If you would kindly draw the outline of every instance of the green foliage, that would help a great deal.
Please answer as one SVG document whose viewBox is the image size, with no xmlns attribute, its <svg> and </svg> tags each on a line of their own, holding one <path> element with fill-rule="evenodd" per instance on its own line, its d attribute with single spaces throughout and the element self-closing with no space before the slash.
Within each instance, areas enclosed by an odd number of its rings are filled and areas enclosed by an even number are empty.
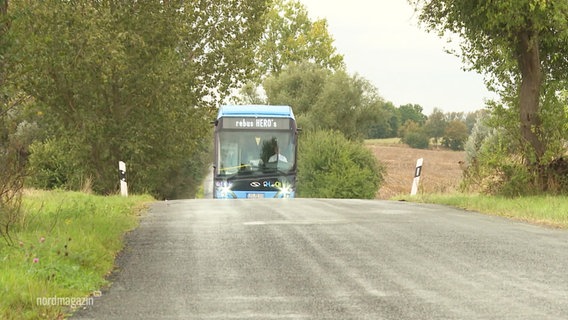
<svg viewBox="0 0 568 320">
<path fill-rule="evenodd" d="M 400 121 L 401 125 L 405 125 L 407 121 L 412 121 L 416 123 L 421 126 L 424 124 L 427 118 L 423 113 L 423 109 L 420 105 L 414 104 L 408 104 L 399 106 Z"/>
<path fill-rule="evenodd" d="M 31 191 L 26 193 L 23 203 L 24 216 L 14 234 L 15 246 L 0 246 L 0 256 L 3 262 L 0 267 L 0 319 L 37 319 L 41 318 L 58 319 L 72 310 L 61 305 L 45 306 L 36 303 L 37 298 L 63 297 L 78 298 L 86 297 L 101 289 L 107 282 L 105 278 L 113 268 L 114 259 L 123 246 L 123 234 L 137 225 L 139 211 L 143 204 L 153 200 L 148 196 L 110 197 L 93 196 L 80 193 Z"/>
<path fill-rule="evenodd" d="M 234 96 L 229 99 L 229 104 L 240 105 L 264 105 L 268 104 L 266 100 L 259 91 L 260 88 L 253 82 L 248 82 L 240 88 L 238 95 Z"/>
<path fill-rule="evenodd" d="M 375 122 L 371 124 L 369 130 L 367 134 L 367 138 L 375 139 L 379 139 L 392 138 L 397 137 L 398 132 L 400 124 L 400 116 L 397 108 L 390 102 L 386 102 L 379 108 L 378 112 L 378 116 Z"/>
<path fill-rule="evenodd" d="M 558 76 L 562 75 L 567 67 L 560 57 L 566 55 L 568 37 L 567 2 L 562 0 L 543 1 L 539 0 L 504 0 L 490 3 L 478 2 L 474 3 L 468 0 L 451 1 L 443 0 L 428 1 L 420 0 L 409 0 L 420 14 L 419 18 L 429 30 L 436 31 L 440 34 L 458 34 L 461 43 L 460 47 L 462 56 L 470 68 L 489 75 L 488 84 L 495 90 L 517 85 L 520 78 L 518 61 L 519 45 L 523 32 L 535 33 L 531 46 L 537 46 L 540 50 L 541 64 L 546 72 L 555 76 L 544 81 L 564 78 Z"/>
<path fill-rule="evenodd" d="M 376 123 L 382 114 L 383 99 L 379 96 L 376 89 L 366 80 L 357 75 L 351 77 L 344 71 L 333 72 L 310 63 L 305 62 L 298 65 L 292 64 L 277 75 L 267 78 L 264 83 L 269 104 L 284 104 L 291 105 L 298 118 L 298 123 L 306 130 L 334 130 L 342 132 L 349 139 L 363 139 L 367 134 L 371 126 Z"/>
<path fill-rule="evenodd" d="M 464 174 L 464 179 L 462 183 L 462 188 L 467 191 L 480 192 L 486 194 L 513 197 L 538 194 L 540 189 L 535 187 L 539 182 L 539 177 L 531 167 L 524 162 L 519 151 L 522 144 L 519 140 L 515 140 L 507 131 L 502 129 L 498 130 L 489 128 L 485 124 L 489 119 L 478 122 L 466 145 L 466 154 L 468 166 Z"/>
<path fill-rule="evenodd" d="M 440 34 L 458 34 L 462 58 L 468 64 L 468 68 L 485 74 L 488 87 L 500 95 L 502 104 L 492 103 L 495 128 L 513 137 L 516 148 L 508 157 L 521 157 L 525 165 L 529 164 L 537 182 L 532 186 L 539 190 L 547 190 L 547 170 L 541 169 L 550 165 L 551 159 L 557 159 L 565 152 L 561 145 L 567 135 L 564 129 L 566 120 L 565 101 L 560 93 L 565 90 L 568 78 L 568 65 L 565 58 L 568 54 L 568 2 L 561 0 L 542 1 L 538 0 L 508 0 L 488 2 L 473 2 L 469 0 L 448 1 L 444 0 L 427 1 L 421 0 L 409 0 L 420 13 L 420 20 L 425 23 L 428 29 L 436 31 Z"/>
<path fill-rule="evenodd" d="M 454 121 L 449 122 L 447 126 L 444 131 L 443 145 L 455 151 L 464 150 L 464 146 L 468 137 L 468 133 L 466 124 L 464 122 L 456 120 L 452 120 Z"/>
<path fill-rule="evenodd" d="M 470 112 L 466 114 L 465 119 L 465 123 L 468 129 L 468 133 L 471 134 L 474 128 L 474 127 L 479 120 L 480 119 L 484 118 L 488 112 L 488 110 L 486 109 L 482 109 L 474 112 Z"/>
<path fill-rule="evenodd" d="M 276 105 L 281 104 L 292 106 L 295 114 L 301 116 L 309 113 L 318 100 L 328 79 L 332 73 L 331 71 L 306 61 L 296 64 L 294 63 L 289 65 L 281 72 L 277 75 L 270 76 L 263 82 L 263 86 L 266 92 L 268 103 Z"/>
<path fill-rule="evenodd" d="M 19 155 L 14 153 L 14 149 L 0 149 L 0 163 L 2 170 L 0 177 L 0 238 L 8 244 L 13 244 L 13 238 L 11 235 L 12 227 L 18 223 L 21 218 L 21 200 L 25 175 L 22 163 Z"/>
<path fill-rule="evenodd" d="M 535 176 L 534 171 L 529 170 L 529 167 L 512 163 L 514 164 L 509 164 L 501 165 L 499 169 L 500 169 L 501 180 L 496 184 L 495 189 L 499 195 L 507 197 L 518 197 L 522 196 L 535 195 L 535 187 L 534 189 L 535 182 L 538 177 Z"/>
<path fill-rule="evenodd" d="M 55 189 L 59 188 L 66 189 L 80 189 L 80 181 L 73 181 L 73 179 L 82 177 L 76 171 L 81 165 L 73 162 L 75 157 L 69 151 L 71 150 L 68 142 L 63 140 L 53 140 L 49 139 L 44 142 L 37 141 L 30 146 L 31 155 L 29 161 L 28 170 L 32 173 L 27 182 L 28 186 L 41 189 Z"/>
<path fill-rule="evenodd" d="M 399 135 L 401 138 L 401 142 L 408 144 L 410 147 L 420 149 L 427 149 L 429 146 L 429 136 L 419 124 L 409 119 L 399 130 Z"/>
<path fill-rule="evenodd" d="M 442 145 L 453 150 L 463 150 L 466 141 L 469 135 L 466 122 L 469 116 L 470 121 L 477 117 L 476 113 L 469 114 L 466 118 L 462 112 L 456 112 L 444 113 L 439 109 L 435 108 L 431 115 L 425 121 L 421 120 L 424 116 L 421 112 L 421 107 L 417 105 L 406 105 L 400 107 L 399 111 L 404 115 L 405 121 L 398 131 L 398 136 L 401 137 L 401 141 L 414 148 L 427 149 L 432 138 L 436 147 L 440 139 L 442 139 Z M 424 122 L 418 122 L 411 119 L 418 119 Z"/>
<path fill-rule="evenodd" d="M 37 125 L 50 140 L 37 143 L 36 151 L 51 155 L 49 160 L 35 156 L 34 169 L 54 172 L 54 177 L 39 176 L 42 185 L 58 185 L 62 183 L 75 188 L 78 180 L 91 179 L 94 192 L 106 194 L 117 192 L 117 167 L 118 161 L 127 162 L 129 185 L 134 192 L 150 192 L 157 197 L 164 198 L 191 196 L 198 184 L 209 153 L 211 128 L 208 123 L 212 116 L 211 106 L 252 77 L 255 66 L 253 49 L 264 29 L 263 17 L 267 9 L 267 2 L 260 0 L 232 3 L 221 1 L 163 2 L 155 1 L 127 2 L 114 0 L 101 2 L 83 0 L 70 2 L 55 0 L 43 1 L 13 0 L 10 8 L 17 18 L 12 23 L 11 36 L 19 42 L 17 49 L 10 51 L 13 61 L 18 61 L 18 68 L 13 70 L 14 82 L 36 101 L 34 113 L 42 115 Z M 52 169 L 56 166 L 65 167 L 72 170 Z"/>
<path fill-rule="evenodd" d="M 0 0 L 0 92 L 3 92 L 4 83 L 6 75 L 5 71 L 7 62 L 5 57 L 7 50 L 11 45 L 11 39 L 9 38 L 8 31 L 10 27 L 11 22 L 11 18 L 8 14 L 8 0 Z M 4 97 L 0 96 L 0 101 L 4 100 Z"/>
<path fill-rule="evenodd" d="M 358 75 L 350 76 L 343 71 L 333 71 L 308 62 L 288 65 L 279 74 L 268 77 L 263 83 L 267 98 L 267 103 L 276 105 L 281 104 L 292 105 L 300 126 L 306 130 L 334 130 L 341 131 L 348 139 L 360 139 L 368 137 L 395 137 L 399 128 L 400 118 L 398 109 L 390 102 L 386 102 L 380 97 L 376 88 L 369 82 Z M 244 95 L 248 97 L 254 97 L 256 93 Z"/>
<path fill-rule="evenodd" d="M 299 152 L 298 187 L 298 195 L 302 197 L 323 198 L 363 198 L 370 199 L 374 198 L 384 180 L 385 168 L 380 164 L 372 153 L 360 143 L 356 143 L 348 140 L 339 132 L 329 131 L 316 131 L 303 134 Z"/>
<path fill-rule="evenodd" d="M 492 129 L 488 126 L 486 117 L 480 117 L 477 121 L 473 127 L 469 136 L 464 146 L 464 149 L 466 153 L 466 161 L 469 163 L 475 162 L 478 157 L 478 154 L 485 140 L 489 135 Z"/>
<path fill-rule="evenodd" d="M 437 147 L 439 139 L 443 137 L 448 123 L 447 119 L 441 109 L 435 108 L 431 115 L 428 118 L 424 125 L 424 130 L 428 137 L 433 138 Z"/>
<path fill-rule="evenodd" d="M 337 53 L 333 43 L 333 39 L 327 29 L 327 21 L 323 19 L 311 21 L 305 6 L 298 0 L 274 0 L 266 18 L 266 26 L 260 43 L 256 52 L 256 61 L 260 77 L 263 78 L 268 75 L 279 73 L 284 67 L 293 63 L 299 63 L 303 61 L 308 61 L 322 68 L 332 70 L 340 70 L 344 68 L 343 56 Z"/>
<path fill-rule="evenodd" d="M 13 245 L 14 239 L 12 234 L 13 228 L 21 219 L 21 203 L 25 173 L 24 167 L 28 150 L 29 141 L 34 132 L 34 126 L 23 119 L 22 112 L 26 98 L 20 94 L 12 83 L 9 71 L 14 64 L 11 60 L 10 51 L 15 44 L 9 32 L 12 18 L 8 11 L 8 0 L 0 0 L 0 239 L 0 249 L 4 244 Z"/>
<path fill-rule="evenodd" d="M 279 102 L 271 102 L 271 104 L 282 104 L 294 106 L 296 115 L 304 112 L 306 107 L 315 103 L 315 99 L 321 90 L 321 77 L 327 77 L 328 73 L 344 69 L 343 56 L 337 53 L 333 44 L 334 40 L 327 30 L 327 22 L 323 19 L 312 21 L 309 17 L 305 6 L 297 0 L 278 0 L 270 2 L 270 8 L 265 17 L 265 28 L 260 41 L 255 50 L 255 57 L 256 75 L 253 80 L 241 87 L 238 95 L 231 97 L 230 102 L 236 104 L 269 104 L 260 92 L 271 91 L 270 100 Z M 299 73 L 291 72 L 284 76 L 289 77 L 286 81 L 286 87 L 280 87 L 275 90 L 274 86 L 282 85 L 282 81 L 275 82 L 270 80 L 266 81 L 268 77 L 275 77 L 288 68 L 306 68 L 307 76 L 303 78 L 298 77 Z"/>
<path fill-rule="evenodd" d="M 427 135 L 426 135 L 421 131 L 412 131 L 408 133 L 400 140 L 403 142 L 409 145 L 410 147 L 418 149 L 428 149 L 429 145 L 429 139 Z"/>
<path fill-rule="evenodd" d="M 469 167 L 465 173 L 463 185 L 466 190 L 472 190 L 492 194 L 497 194 L 511 196 L 537 194 L 544 192 L 555 194 L 565 194 L 568 190 L 568 184 L 565 178 L 566 172 L 562 156 L 565 152 L 565 138 L 568 134 L 563 125 L 568 119 L 568 114 L 559 111 L 563 108 L 549 108 L 550 101 L 543 104 L 543 110 L 549 110 L 550 114 L 543 118 L 543 123 L 554 126 L 554 130 L 549 131 L 552 138 L 548 141 L 547 161 L 538 163 L 535 157 L 528 157 L 529 151 L 527 146 L 518 134 L 518 128 L 517 115 L 515 111 L 496 103 L 491 103 L 491 113 L 481 118 L 474 128 L 465 146 L 467 160 Z M 555 103 L 562 101 L 554 99 Z"/>
<path fill-rule="evenodd" d="M 352 77 L 342 71 L 337 71 L 328 78 L 316 103 L 310 111 L 310 116 L 315 119 L 316 128 L 320 130 L 334 130 L 342 132 L 347 139 L 363 139 L 366 135 L 371 125 L 377 120 L 380 115 L 380 108 L 384 102 L 378 95 L 375 88 L 365 79 L 357 75 Z"/>
</svg>

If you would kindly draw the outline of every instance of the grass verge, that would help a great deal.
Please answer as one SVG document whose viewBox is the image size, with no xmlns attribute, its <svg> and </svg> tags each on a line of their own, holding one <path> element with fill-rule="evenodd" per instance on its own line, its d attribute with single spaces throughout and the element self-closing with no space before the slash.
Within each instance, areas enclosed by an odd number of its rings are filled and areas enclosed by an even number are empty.
<svg viewBox="0 0 568 320">
<path fill-rule="evenodd" d="M 19 225 L 11 232 L 16 243 L 13 247 L 0 242 L 0 319 L 62 319 L 76 308 L 93 301 L 88 299 L 107 283 L 105 277 L 113 270 L 114 260 L 123 245 L 123 235 L 137 226 L 139 214 L 147 203 L 153 200 L 150 196 L 131 196 L 127 197 L 113 196 L 97 196 L 74 192 L 52 191 L 30 191 L 24 196 L 23 211 Z"/>
<path fill-rule="evenodd" d="M 404 200 L 417 202 L 443 204 L 468 210 L 506 217 L 517 220 L 559 228 L 568 229 L 568 197 L 564 196 L 536 196 L 516 198 L 508 198 L 492 196 L 459 194 L 442 195 L 436 194 L 426 194 L 412 197 L 410 196 L 399 197 L 398 200 Z"/>
</svg>

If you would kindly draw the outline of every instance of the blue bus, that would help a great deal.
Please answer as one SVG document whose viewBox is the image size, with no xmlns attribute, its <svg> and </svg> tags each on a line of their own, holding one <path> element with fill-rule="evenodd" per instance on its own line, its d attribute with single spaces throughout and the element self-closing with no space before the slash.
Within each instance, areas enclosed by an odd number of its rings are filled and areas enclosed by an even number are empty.
<svg viewBox="0 0 568 320">
<path fill-rule="evenodd" d="M 288 106 L 260 105 L 225 105 L 220 107 L 215 123 L 214 150 L 214 198 L 225 199 L 248 198 L 293 198 L 295 194 L 295 189 L 297 166 L 297 146 L 298 130 L 292 109 Z"/>
</svg>

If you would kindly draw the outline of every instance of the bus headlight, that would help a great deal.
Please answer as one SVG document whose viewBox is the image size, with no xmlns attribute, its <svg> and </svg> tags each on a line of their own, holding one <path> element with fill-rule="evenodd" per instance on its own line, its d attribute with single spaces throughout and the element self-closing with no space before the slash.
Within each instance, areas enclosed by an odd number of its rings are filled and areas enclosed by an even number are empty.
<svg viewBox="0 0 568 320">
<path fill-rule="evenodd" d="M 236 196 L 233 191 L 232 193 L 231 187 L 232 189 L 232 183 L 227 181 L 223 181 L 219 183 L 217 183 L 216 188 L 217 197 L 220 198 L 236 198 Z"/>
<path fill-rule="evenodd" d="M 290 198 L 293 196 L 294 190 L 292 186 L 288 184 L 284 183 L 279 189 L 279 194 L 280 194 L 282 198 Z"/>
</svg>

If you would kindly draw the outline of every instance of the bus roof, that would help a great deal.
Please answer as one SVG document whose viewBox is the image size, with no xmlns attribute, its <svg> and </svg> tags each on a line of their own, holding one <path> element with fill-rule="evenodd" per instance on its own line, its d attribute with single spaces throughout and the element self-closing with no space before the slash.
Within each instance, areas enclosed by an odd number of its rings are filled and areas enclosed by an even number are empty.
<svg viewBox="0 0 568 320">
<path fill-rule="evenodd" d="M 235 117 L 258 117 L 267 117 L 265 116 L 271 117 L 290 118 L 295 119 L 291 106 L 277 105 L 224 105 L 219 108 L 218 119 L 224 116 Z"/>
</svg>

